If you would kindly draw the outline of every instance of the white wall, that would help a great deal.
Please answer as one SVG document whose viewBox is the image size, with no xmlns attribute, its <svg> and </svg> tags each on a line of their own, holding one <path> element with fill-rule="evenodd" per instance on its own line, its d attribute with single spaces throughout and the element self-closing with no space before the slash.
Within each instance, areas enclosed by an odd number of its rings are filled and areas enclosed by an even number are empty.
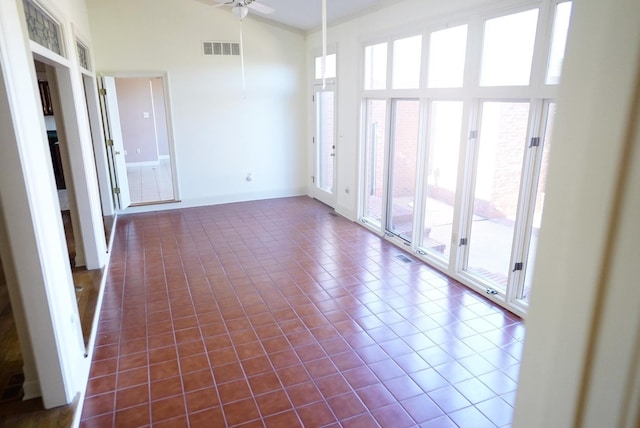
<svg viewBox="0 0 640 428">
<path fill-rule="evenodd" d="M 243 97 L 240 58 L 236 56 L 202 56 L 201 41 L 239 41 L 240 22 L 225 8 L 216 9 L 193 0 L 116 0 L 112 1 L 88 0 L 97 69 L 101 72 L 136 73 L 151 71 L 168 73 L 170 109 L 172 120 L 181 204 L 155 207 L 169 209 L 174 207 L 304 194 L 306 170 L 304 138 L 306 134 L 305 85 L 304 38 L 302 34 L 246 18 L 243 23 L 246 73 L 246 98 Z M 245 181 L 247 173 L 252 173 L 253 181 Z"/>
</svg>

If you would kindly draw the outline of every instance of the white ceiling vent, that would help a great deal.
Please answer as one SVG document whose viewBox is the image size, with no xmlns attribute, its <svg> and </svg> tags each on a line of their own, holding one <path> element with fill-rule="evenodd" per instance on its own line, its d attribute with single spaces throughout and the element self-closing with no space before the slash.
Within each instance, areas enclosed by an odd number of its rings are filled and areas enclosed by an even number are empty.
<svg viewBox="0 0 640 428">
<path fill-rule="evenodd" d="M 231 55 L 236 56 L 240 56 L 240 43 L 236 42 L 207 41 L 202 42 L 202 49 L 203 55 L 207 56 L 218 55 L 229 56 Z"/>
</svg>

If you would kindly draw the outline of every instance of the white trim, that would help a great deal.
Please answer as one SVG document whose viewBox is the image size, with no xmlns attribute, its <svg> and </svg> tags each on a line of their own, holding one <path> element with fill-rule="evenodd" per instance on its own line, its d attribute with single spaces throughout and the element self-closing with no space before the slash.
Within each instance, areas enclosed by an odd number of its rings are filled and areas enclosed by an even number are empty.
<svg viewBox="0 0 640 428">
<path fill-rule="evenodd" d="M 127 168 L 132 167 L 136 167 L 155 166 L 159 166 L 160 164 L 159 160 L 155 161 L 151 161 L 131 162 L 127 162 L 126 164 Z"/>
</svg>

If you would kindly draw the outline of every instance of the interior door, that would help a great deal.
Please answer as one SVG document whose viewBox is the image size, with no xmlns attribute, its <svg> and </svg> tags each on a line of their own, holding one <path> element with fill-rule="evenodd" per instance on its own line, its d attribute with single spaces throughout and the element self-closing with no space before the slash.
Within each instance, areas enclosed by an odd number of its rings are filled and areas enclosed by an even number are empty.
<svg viewBox="0 0 640 428">
<path fill-rule="evenodd" d="M 314 92 L 315 115 L 314 158 L 313 195 L 315 198 L 328 205 L 334 208 L 336 198 L 335 194 L 336 160 L 335 113 L 335 90 L 333 86 L 328 85 L 324 88 L 316 88 Z"/>
<path fill-rule="evenodd" d="M 103 122 L 112 182 L 114 197 L 118 202 L 119 209 L 124 209 L 131 205 L 131 201 L 125 159 L 124 145 L 122 136 L 115 81 L 115 78 L 110 76 L 104 76 L 100 79 L 101 87 L 101 106 L 103 117 Z"/>
</svg>

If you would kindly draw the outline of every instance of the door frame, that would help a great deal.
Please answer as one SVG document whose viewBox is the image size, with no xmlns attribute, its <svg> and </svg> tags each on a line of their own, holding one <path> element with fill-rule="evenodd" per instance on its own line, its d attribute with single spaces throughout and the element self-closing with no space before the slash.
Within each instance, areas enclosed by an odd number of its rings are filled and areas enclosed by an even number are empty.
<svg viewBox="0 0 640 428">
<path fill-rule="evenodd" d="M 136 206 L 145 205 L 152 205 L 177 202 L 181 202 L 180 193 L 180 189 L 177 176 L 178 176 L 177 159 L 174 134 L 172 105 L 170 95 L 169 73 L 166 71 L 148 71 L 136 72 L 110 71 L 101 71 L 98 75 L 99 82 L 104 77 L 112 77 L 116 79 L 137 78 L 161 78 L 163 91 L 168 143 L 170 156 L 170 163 L 172 179 L 173 199 L 141 204 Z M 114 180 L 115 172 L 112 156 L 108 154 L 108 165 L 112 188 L 117 187 Z M 124 211 L 127 207 L 117 206 L 120 212 Z M 117 195 L 113 194 L 114 200 L 119 200 Z M 105 125 L 105 135 L 112 130 L 107 131 Z M 105 99 L 101 95 L 101 100 Z M 106 152 L 111 152 L 108 148 Z"/>
</svg>

